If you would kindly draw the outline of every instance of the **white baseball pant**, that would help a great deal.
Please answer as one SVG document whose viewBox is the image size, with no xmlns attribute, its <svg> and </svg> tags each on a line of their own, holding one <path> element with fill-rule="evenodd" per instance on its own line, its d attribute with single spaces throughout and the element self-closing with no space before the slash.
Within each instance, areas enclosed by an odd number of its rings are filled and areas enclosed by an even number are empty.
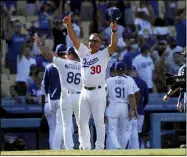
<svg viewBox="0 0 187 157">
<path fill-rule="evenodd" d="M 65 149 L 64 145 L 63 132 L 62 117 L 60 107 L 60 102 L 59 98 L 58 100 L 49 100 L 48 98 L 49 103 L 49 107 L 51 111 L 53 119 L 54 119 L 56 125 L 54 135 L 52 141 L 52 149 L 56 150 Z"/>
<path fill-rule="evenodd" d="M 63 130 L 64 143 L 66 150 L 72 150 L 74 146 L 73 138 L 72 133 L 72 107 L 70 103 L 70 100 L 68 99 L 68 95 L 67 91 L 63 91 L 63 94 L 61 94 L 60 105 L 62 118 Z"/>
<path fill-rule="evenodd" d="M 138 132 L 138 128 L 137 119 L 132 119 L 130 122 L 132 127 L 132 131 L 131 136 L 129 142 L 128 148 L 131 149 L 139 149 L 139 143 Z"/>
<path fill-rule="evenodd" d="M 84 150 L 89 149 L 87 150 L 91 149 L 90 136 L 90 132 L 88 122 L 89 124 L 89 120 L 91 113 L 92 113 L 96 128 L 97 136 L 97 140 L 95 144 L 96 146 L 95 150 L 96 149 L 104 149 L 105 133 L 104 115 L 105 111 L 106 103 L 106 92 L 104 87 L 101 88 L 93 90 L 87 90 L 83 88 L 81 92 L 79 104 L 79 120 L 78 125 L 81 142 L 81 145 Z"/>
<path fill-rule="evenodd" d="M 54 117 L 53 117 L 49 107 L 49 104 L 47 103 L 45 103 L 44 109 L 44 113 L 48 123 L 49 129 L 49 146 L 51 150 L 52 148 L 52 143 L 55 131 L 56 125 Z"/>
<path fill-rule="evenodd" d="M 127 129 L 128 113 L 128 106 L 126 103 L 122 102 L 110 102 L 108 107 L 106 109 L 106 115 L 108 120 L 107 125 L 108 125 L 107 128 L 106 146 L 106 149 L 118 149 L 122 148 L 121 144 L 119 143 L 123 142 L 124 143 L 128 141 L 127 137 L 125 134 L 128 128 Z M 118 139 L 118 135 L 120 135 L 120 140 Z"/>
<path fill-rule="evenodd" d="M 72 110 L 74 113 L 75 116 L 77 127 L 78 125 L 79 120 L 78 122 L 79 114 L 79 103 L 80 93 L 74 92 L 69 91 L 68 94 L 68 98 L 71 108 L 72 106 Z M 81 147 L 81 142 L 80 137 L 79 135 L 79 140 L 80 146 L 78 147 Z M 72 132 L 73 134 L 73 131 Z"/>
<path fill-rule="evenodd" d="M 138 133 L 141 133 L 142 131 L 142 129 L 144 121 L 144 115 L 138 115 L 138 120 L 137 118 L 138 122 L 137 120 L 138 129 Z"/>
</svg>

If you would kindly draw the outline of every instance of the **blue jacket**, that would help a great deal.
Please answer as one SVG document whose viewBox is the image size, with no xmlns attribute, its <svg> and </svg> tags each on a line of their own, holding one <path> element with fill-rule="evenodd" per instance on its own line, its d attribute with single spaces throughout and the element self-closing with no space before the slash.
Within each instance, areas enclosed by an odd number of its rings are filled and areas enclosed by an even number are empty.
<svg viewBox="0 0 187 157">
<path fill-rule="evenodd" d="M 149 100 L 149 90 L 147 86 L 146 82 L 138 77 L 132 77 L 136 83 L 136 84 L 140 90 L 139 93 L 140 91 L 140 104 L 138 104 L 138 114 L 140 115 L 144 115 L 144 109 L 147 104 Z"/>
<path fill-rule="evenodd" d="M 46 95 L 49 94 L 51 100 L 56 100 L 60 99 L 61 90 L 60 81 L 59 74 L 57 70 L 52 63 L 48 65 L 45 70 L 43 78 L 44 86 L 45 91 Z"/>
</svg>

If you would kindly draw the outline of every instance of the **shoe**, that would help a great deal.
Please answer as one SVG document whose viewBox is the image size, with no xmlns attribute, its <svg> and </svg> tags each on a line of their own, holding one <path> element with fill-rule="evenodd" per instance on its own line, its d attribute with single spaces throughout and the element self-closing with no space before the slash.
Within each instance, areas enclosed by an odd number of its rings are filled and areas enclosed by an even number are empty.
<svg viewBox="0 0 187 157">
<path fill-rule="evenodd" d="M 181 148 L 186 148 L 186 144 L 184 144 L 179 147 Z"/>
</svg>

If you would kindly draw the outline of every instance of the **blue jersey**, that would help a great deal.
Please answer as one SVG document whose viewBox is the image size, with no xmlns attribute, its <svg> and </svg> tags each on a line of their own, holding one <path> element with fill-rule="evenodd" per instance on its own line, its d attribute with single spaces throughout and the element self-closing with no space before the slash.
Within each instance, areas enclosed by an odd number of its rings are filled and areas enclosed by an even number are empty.
<svg viewBox="0 0 187 157">
<path fill-rule="evenodd" d="M 137 85 L 140 90 L 139 93 L 140 91 L 140 103 L 138 105 L 138 114 L 140 115 L 144 115 L 144 108 L 147 104 L 149 100 L 149 92 L 146 82 L 141 79 L 137 77 L 133 77 L 133 78 Z"/>
<path fill-rule="evenodd" d="M 52 64 L 49 64 L 46 68 L 44 73 L 43 80 L 44 89 L 46 94 L 49 94 L 51 100 L 56 100 L 60 99 L 61 89 L 59 74 L 54 64 L 50 63 Z"/>
<path fill-rule="evenodd" d="M 24 42 L 26 35 L 20 34 L 13 34 L 12 38 L 9 42 L 7 39 L 8 49 L 8 60 L 15 61 L 17 60 L 17 57 L 21 52 Z"/>
</svg>

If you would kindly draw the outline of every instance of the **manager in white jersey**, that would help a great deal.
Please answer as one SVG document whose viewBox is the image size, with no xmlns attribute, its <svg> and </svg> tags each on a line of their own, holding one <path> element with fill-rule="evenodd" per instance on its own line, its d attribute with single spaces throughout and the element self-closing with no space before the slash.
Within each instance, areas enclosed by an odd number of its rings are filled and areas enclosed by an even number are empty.
<svg viewBox="0 0 187 157">
<path fill-rule="evenodd" d="M 64 145 L 67 150 L 71 150 L 74 146 L 72 134 L 72 108 L 71 104 L 73 104 L 73 103 L 69 98 L 69 94 L 76 93 L 80 93 L 82 86 L 81 76 L 80 71 L 81 67 L 80 66 L 79 58 L 78 57 L 76 53 L 74 53 L 77 57 L 74 57 L 78 60 L 69 60 L 69 59 L 73 58 L 69 56 L 67 60 L 54 56 L 53 54 L 48 48 L 41 45 L 40 40 L 37 34 L 35 32 L 34 38 L 36 42 L 36 43 L 40 50 L 43 56 L 55 64 L 59 73 L 60 78 L 61 90 L 60 105 L 62 116 L 64 141 Z M 68 50 L 68 54 L 66 55 L 69 55 L 70 48 Z M 75 116 L 77 115 L 76 113 Z"/>
<path fill-rule="evenodd" d="M 104 85 L 105 83 L 105 75 L 108 62 L 111 56 L 114 52 L 118 42 L 117 33 L 117 23 L 115 22 L 110 25 L 112 33 L 111 36 L 111 43 L 108 47 L 101 51 L 100 52 L 100 47 L 102 42 L 102 38 L 99 34 L 95 33 L 91 34 L 89 38 L 89 42 L 88 47 L 81 43 L 79 39 L 77 38 L 72 26 L 71 20 L 71 16 L 64 16 L 64 22 L 67 26 L 67 29 L 69 36 L 73 43 L 76 49 L 81 62 L 81 76 L 83 83 L 83 88 L 81 92 L 80 101 L 80 106 L 79 128 L 80 134 L 82 141 L 82 145 L 83 149 L 91 149 L 90 134 L 88 124 L 89 119 L 92 112 L 96 128 L 97 135 L 96 148 L 94 149 L 104 149 L 105 134 L 104 115 L 105 110 L 106 106 L 106 93 Z"/>
<path fill-rule="evenodd" d="M 107 86 L 107 94 L 109 101 L 109 105 L 106 109 L 106 115 L 108 119 L 108 132 L 106 144 L 106 148 L 109 149 L 119 149 L 123 148 L 122 144 L 127 142 L 130 139 L 126 136 L 126 132 L 130 132 L 128 125 L 129 118 L 128 117 L 128 104 L 130 104 L 130 109 L 129 114 L 131 117 L 133 113 L 136 109 L 134 91 L 132 82 L 125 76 L 123 76 L 123 72 L 125 69 L 124 64 L 120 62 L 117 62 L 115 66 L 116 74 L 117 76 L 109 78 L 106 82 Z M 121 138 L 119 140 L 118 138 L 118 134 L 121 134 Z"/>
</svg>

